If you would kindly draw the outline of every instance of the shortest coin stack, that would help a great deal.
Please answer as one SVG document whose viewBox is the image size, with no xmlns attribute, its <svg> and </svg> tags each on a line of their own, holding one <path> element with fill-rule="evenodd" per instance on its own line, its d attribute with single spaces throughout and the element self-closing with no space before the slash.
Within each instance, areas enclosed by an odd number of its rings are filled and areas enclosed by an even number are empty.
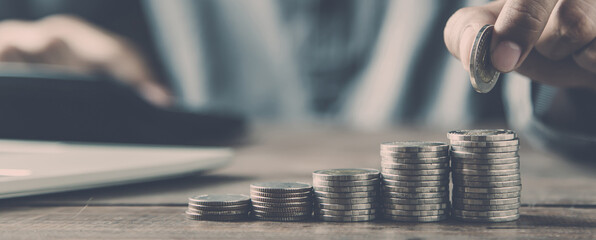
<svg viewBox="0 0 596 240">
<path fill-rule="evenodd" d="M 310 184 L 293 182 L 264 182 L 250 185 L 250 191 L 252 202 L 252 216 L 256 219 L 270 221 L 302 221 L 311 218 L 313 202 L 312 197 L 312 187 Z"/>
<path fill-rule="evenodd" d="M 408 141 L 401 142 L 390 142 L 382 143 L 380 147 L 380 153 L 382 161 L 382 180 L 381 184 L 383 215 L 385 219 L 394 221 L 417 222 L 434 222 L 446 219 L 449 213 L 449 160 L 448 155 L 449 145 L 442 142 Z"/>
<path fill-rule="evenodd" d="M 448 137 L 451 143 L 451 152 L 453 187 L 453 215 L 457 220 L 476 222 L 503 222 L 517 220 L 519 216 L 521 185 L 519 162 L 519 141 L 515 132 L 510 130 L 494 129 L 487 130 L 462 130 L 449 132 Z"/>
<path fill-rule="evenodd" d="M 330 169 L 328 170 L 318 170 L 313 172 L 313 182 L 315 193 L 315 216 L 322 221 L 349 222 L 353 222 L 370 221 L 376 219 L 377 197 L 379 189 L 379 171 L 375 169 Z"/>
<path fill-rule="evenodd" d="M 235 221 L 247 219 L 250 208 L 250 199 L 248 196 L 240 194 L 207 194 L 196 196 L 189 198 L 188 208 L 185 215 L 190 219 L 195 220 L 224 221 Z"/>
</svg>

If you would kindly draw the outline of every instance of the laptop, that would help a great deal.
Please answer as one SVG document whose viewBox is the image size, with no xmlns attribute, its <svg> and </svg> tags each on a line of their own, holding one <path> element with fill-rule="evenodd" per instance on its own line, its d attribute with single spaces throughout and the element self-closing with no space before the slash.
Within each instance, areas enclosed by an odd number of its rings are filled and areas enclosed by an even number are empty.
<svg viewBox="0 0 596 240">
<path fill-rule="evenodd" d="M 227 165 L 232 160 L 233 152 L 230 148 L 220 147 L 184 147 L 118 144 L 87 144 L 45 141 L 0 140 L 0 199 L 32 195 L 76 190 L 124 184 L 163 179 L 213 170 Z"/>
<path fill-rule="evenodd" d="M 24 69 L 8 64 L 0 64 L 0 151 L 0 199 L 108 186 L 169 178 L 211 170 L 222 167 L 229 163 L 233 155 L 231 148 L 214 146 L 229 146 L 242 137 L 246 126 L 245 120 L 240 116 L 211 112 L 193 113 L 171 109 L 161 109 L 150 105 L 138 97 L 136 93 L 112 80 L 99 77 L 78 75 L 56 71 L 46 65 L 29 65 Z"/>
</svg>

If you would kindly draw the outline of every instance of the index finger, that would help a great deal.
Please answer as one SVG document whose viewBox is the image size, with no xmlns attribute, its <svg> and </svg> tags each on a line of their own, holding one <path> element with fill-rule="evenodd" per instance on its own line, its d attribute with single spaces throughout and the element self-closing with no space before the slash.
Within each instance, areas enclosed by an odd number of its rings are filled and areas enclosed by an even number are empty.
<svg viewBox="0 0 596 240">
<path fill-rule="evenodd" d="M 494 24 L 496 20 L 497 16 L 503 5 L 503 2 L 492 2 L 483 6 L 463 8 L 454 13 L 447 22 L 444 31 L 444 40 L 447 48 L 451 54 L 460 60 L 464 68 L 469 72 L 470 60 L 470 56 L 475 37 L 483 26 L 487 24 Z"/>
<path fill-rule="evenodd" d="M 550 15 L 558 0 L 507 0 L 497 18 L 494 29 L 492 44 L 491 60 L 494 67 L 501 72 L 509 72 L 514 70 L 521 65 L 541 35 L 546 25 Z"/>
</svg>

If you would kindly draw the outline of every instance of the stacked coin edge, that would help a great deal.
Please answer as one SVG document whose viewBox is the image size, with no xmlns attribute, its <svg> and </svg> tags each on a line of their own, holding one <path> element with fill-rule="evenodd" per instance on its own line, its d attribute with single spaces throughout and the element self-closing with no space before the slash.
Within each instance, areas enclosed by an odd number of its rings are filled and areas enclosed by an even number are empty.
<svg viewBox="0 0 596 240">
<path fill-rule="evenodd" d="M 313 172 L 313 183 L 315 198 L 315 208 L 314 213 L 316 218 L 323 221 L 342 222 L 359 222 L 375 220 L 377 215 L 379 184 L 379 176 L 380 172 L 376 169 L 328 169 Z"/>
<path fill-rule="evenodd" d="M 450 140 L 451 149 L 450 151 L 452 168 L 453 194 L 452 202 L 453 206 L 452 215 L 457 220 L 473 222 L 504 222 L 517 220 L 520 216 L 519 212 L 521 192 L 521 179 L 519 163 L 519 140 L 515 131 L 500 129 L 490 129 L 486 130 L 467 130 L 451 131 L 447 135 Z"/>
<path fill-rule="evenodd" d="M 251 208 L 251 204 L 250 197 L 242 194 L 205 194 L 203 195 L 194 196 L 189 198 L 188 207 L 185 213 L 187 217 L 192 220 L 223 221 L 234 221 L 247 220 L 249 212 Z"/>
<path fill-rule="evenodd" d="M 448 155 L 449 145 L 441 142 L 407 141 L 401 142 L 387 142 L 381 144 L 380 151 L 382 168 L 381 173 L 381 185 L 382 195 L 381 199 L 383 216 L 386 220 L 408 222 L 434 222 L 447 219 L 449 215 L 449 160 Z"/>
<path fill-rule="evenodd" d="M 292 182 L 263 182 L 261 183 L 255 183 L 250 185 L 250 191 L 252 207 L 251 217 L 258 220 L 291 222 L 292 221 L 302 221 L 310 219 L 312 216 L 313 201 L 312 196 L 312 185 L 306 183 Z"/>
</svg>

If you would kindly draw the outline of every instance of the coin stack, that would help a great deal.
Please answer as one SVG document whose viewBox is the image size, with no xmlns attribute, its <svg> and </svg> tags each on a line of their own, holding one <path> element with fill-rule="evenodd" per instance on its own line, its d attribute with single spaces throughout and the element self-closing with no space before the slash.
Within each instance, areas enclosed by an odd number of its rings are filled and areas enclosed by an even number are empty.
<svg viewBox="0 0 596 240">
<path fill-rule="evenodd" d="M 449 213 L 449 161 L 448 154 L 449 146 L 445 143 L 437 142 L 407 141 L 405 142 L 389 142 L 381 144 L 380 151 L 382 168 L 381 173 L 382 178 L 381 182 L 383 217 L 388 220 L 414 222 L 434 222 L 446 219 Z"/>
<path fill-rule="evenodd" d="M 513 221 L 519 219 L 519 213 L 521 190 L 521 182 L 519 162 L 519 141 L 515 132 L 508 130 L 495 129 L 497 130 L 468 130 L 452 131 L 447 134 L 451 144 L 451 153 L 453 188 L 453 216 L 457 219 L 464 221 L 483 222 L 500 222 Z"/>
<path fill-rule="evenodd" d="M 190 219 L 195 220 L 228 221 L 246 220 L 250 209 L 250 199 L 248 196 L 240 194 L 207 194 L 196 196 L 189 198 L 188 208 L 185 215 Z"/>
<path fill-rule="evenodd" d="M 256 219 L 270 221 L 301 221 L 306 220 L 312 217 L 312 208 L 313 204 L 312 191 L 312 187 L 310 184 L 294 182 L 264 182 L 262 183 L 255 183 L 250 185 L 250 193 L 252 201 L 252 216 Z"/>
<path fill-rule="evenodd" d="M 375 169 L 330 169 L 326 170 L 318 170 L 313 172 L 313 182 L 315 198 L 315 216 L 322 221 L 347 222 L 353 222 L 370 221 L 376 218 L 377 201 L 377 197 L 379 189 L 379 171 Z"/>
</svg>

